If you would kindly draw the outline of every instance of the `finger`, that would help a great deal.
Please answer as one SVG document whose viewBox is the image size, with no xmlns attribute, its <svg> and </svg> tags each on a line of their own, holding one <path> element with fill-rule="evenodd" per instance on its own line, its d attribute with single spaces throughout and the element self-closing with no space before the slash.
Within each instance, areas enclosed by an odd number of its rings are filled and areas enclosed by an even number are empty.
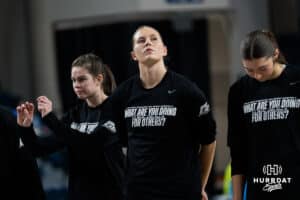
<svg viewBox="0 0 300 200">
<path fill-rule="evenodd" d="M 22 111 L 21 106 L 17 106 L 16 109 L 16 110 L 18 113 Z"/>
<path fill-rule="evenodd" d="M 26 105 L 25 104 L 21 104 L 21 108 L 22 110 L 26 109 Z"/>
<path fill-rule="evenodd" d="M 27 109 L 24 109 L 24 113 L 27 118 L 29 115 L 29 113 Z"/>
<path fill-rule="evenodd" d="M 30 109 L 30 103 L 29 102 L 25 102 L 25 105 L 26 109 Z"/>
<path fill-rule="evenodd" d="M 46 104 L 41 102 L 39 103 L 38 104 L 38 109 L 42 109 L 46 108 Z"/>
<path fill-rule="evenodd" d="M 37 99 L 37 101 L 47 101 L 48 98 L 45 96 L 39 96 Z"/>
<path fill-rule="evenodd" d="M 32 103 L 28 103 L 27 106 L 28 111 L 33 112 L 34 110 L 34 104 Z"/>
</svg>

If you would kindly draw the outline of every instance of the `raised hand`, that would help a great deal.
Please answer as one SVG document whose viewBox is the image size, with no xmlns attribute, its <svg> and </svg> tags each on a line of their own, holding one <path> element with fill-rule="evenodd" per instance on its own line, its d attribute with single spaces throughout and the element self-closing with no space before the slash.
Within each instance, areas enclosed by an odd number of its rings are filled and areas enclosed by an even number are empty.
<svg viewBox="0 0 300 200">
<path fill-rule="evenodd" d="M 29 102 L 24 102 L 26 103 L 21 104 L 16 108 L 17 112 L 17 121 L 18 125 L 22 126 L 23 127 L 30 127 L 33 121 L 34 115 L 34 106 L 33 104 Z"/>
<path fill-rule="evenodd" d="M 52 101 L 50 100 L 45 96 L 41 96 L 37 98 L 37 104 L 38 110 L 41 114 L 42 118 L 43 117 L 50 113 L 51 111 L 52 113 Z"/>
</svg>

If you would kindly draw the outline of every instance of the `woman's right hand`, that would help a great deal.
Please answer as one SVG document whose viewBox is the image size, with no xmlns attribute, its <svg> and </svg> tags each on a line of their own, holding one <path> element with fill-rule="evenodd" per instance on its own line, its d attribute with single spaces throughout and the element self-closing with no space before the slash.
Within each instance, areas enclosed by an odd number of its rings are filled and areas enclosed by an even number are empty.
<svg viewBox="0 0 300 200">
<path fill-rule="evenodd" d="M 26 102 L 21 104 L 16 108 L 17 112 L 17 122 L 19 126 L 26 127 L 30 127 L 32 124 L 34 116 L 34 106 L 33 104 L 29 102 Z"/>
<path fill-rule="evenodd" d="M 51 112 L 52 112 L 52 101 L 45 96 L 41 96 L 37 98 L 38 111 L 40 112 L 42 117 L 44 117 Z"/>
</svg>

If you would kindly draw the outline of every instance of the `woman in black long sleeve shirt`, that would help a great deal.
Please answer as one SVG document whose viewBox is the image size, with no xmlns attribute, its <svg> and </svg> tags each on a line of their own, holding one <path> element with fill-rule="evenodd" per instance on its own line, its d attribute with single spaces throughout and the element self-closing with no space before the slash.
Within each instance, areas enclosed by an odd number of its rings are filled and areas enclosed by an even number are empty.
<svg viewBox="0 0 300 200">
<path fill-rule="evenodd" d="M 257 30 L 248 34 L 241 44 L 242 63 L 247 74 L 234 83 L 230 88 L 228 102 L 228 144 L 230 148 L 232 161 L 233 200 L 242 200 L 242 190 L 245 179 L 247 182 L 247 200 L 261 200 L 270 199 L 275 200 L 279 199 L 292 200 L 296 198 L 299 194 L 300 178 L 300 161 L 299 157 L 300 143 L 300 127 L 299 123 L 300 117 L 300 68 L 292 65 L 288 65 L 280 51 L 274 35 L 270 32 L 262 30 Z"/>
<path fill-rule="evenodd" d="M 68 150 L 69 172 L 69 199 L 76 200 L 92 200 L 96 199 L 117 200 L 122 199 L 123 165 L 123 156 L 121 147 L 113 123 L 105 118 L 106 107 L 109 107 L 109 102 L 105 100 L 114 87 L 114 80 L 111 72 L 102 62 L 99 57 L 92 54 L 79 56 L 72 64 L 71 79 L 72 79 L 74 92 L 81 101 L 68 112 L 59 121 L 52 111 L 52 103 L 46 96 L 41 96 L 37 98 L 38 109 L 41 114 L 43 121 L 53 132 L 57 138 L 58 142 L 64 143 Z M 34 109 L 33 104 L 28 102 L 18 107 L 19 121 L 20 126 L 30 127 Z M 28 128 L 24 128 L 22 136 L 27 137 L 26 142 L 30 143 L 32 148 L 36 148 L 41 146 L 36 144 L 36 140 L 33 138 L 32 129 Z"/>
<path fill-rule="evenodd" d="M 207 200 L 207 195 L 205 189 L 212 165 L 216 143 L 215 139 L 216 125 L 209 105 L 203 92 L 192 82 L 166 67 L 163 59 L 167 54 L 167 49 L 160 34 L 155 28 L 148 26 L 140 26 L 133 35 L 131 57 L 138 63 L 139 73 L 121 84 L 110 97 L 113 107 L 114 120 L 119 133 L 128 145 L 127 158 L 126 191 L 126 199 L 131 200 Z"/>
</svg>

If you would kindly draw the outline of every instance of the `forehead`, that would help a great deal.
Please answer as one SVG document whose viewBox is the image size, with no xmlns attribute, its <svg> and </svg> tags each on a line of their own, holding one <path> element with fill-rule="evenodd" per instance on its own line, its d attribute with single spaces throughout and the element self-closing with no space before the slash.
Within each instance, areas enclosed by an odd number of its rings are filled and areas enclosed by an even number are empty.
<svg viewBox="0 0 300 200">
<path fill-rule="evenodd" d="M 158 31 L 153 28 L 149 27 L 143 27 L 139 29 L 135 32 L 134 37 L 135 40 L 141 37 L 145 37 L 154 35 L 159 37 L 160 39 L 160 35 Z"/>
<path fill-rule="evenodd" d="M 242 62 L 244 66 L 244 67 L 249 68 L 254 68 L 264 66 L 268 64 L 272 61 L 272 57 L 260 57 L 262 58 L 247 59 L 243 59 Z"/>
<path fill-rule="evenodd" d="M 73 66 L 71 70 L 71 76 L 74 77 L 81 76 L 89 74 L 88 70 L 84 67 L 74 66 Z"/>
</svg>

